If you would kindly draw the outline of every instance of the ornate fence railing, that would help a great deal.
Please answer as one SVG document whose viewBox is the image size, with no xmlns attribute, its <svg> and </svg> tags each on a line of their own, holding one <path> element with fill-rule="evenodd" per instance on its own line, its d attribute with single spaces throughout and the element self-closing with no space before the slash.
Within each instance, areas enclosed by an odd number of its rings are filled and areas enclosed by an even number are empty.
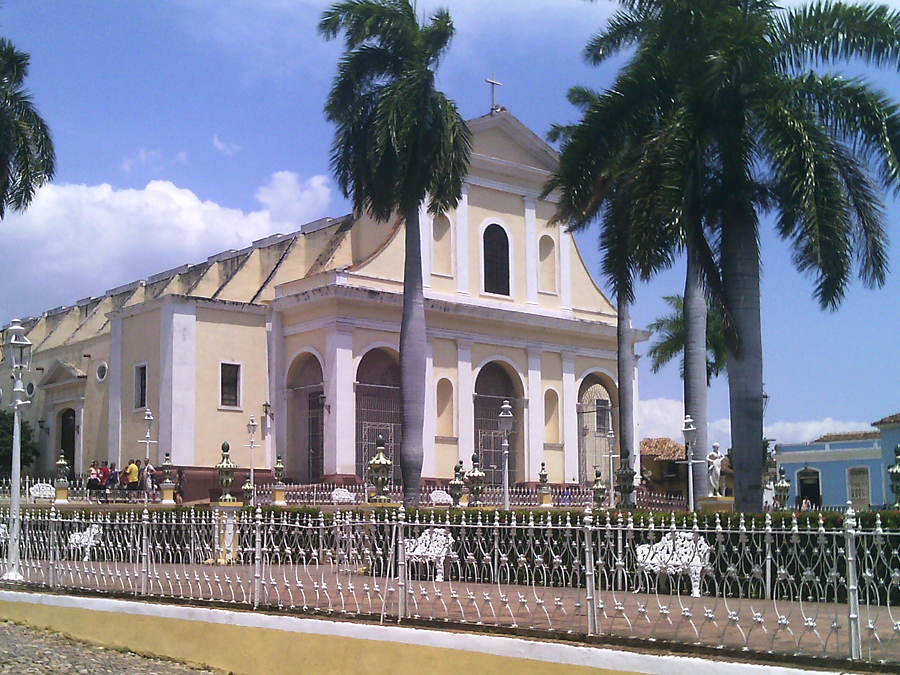
<svg viewBox="0 0 900 675">
<path fill-rule="evenodd" d="M 273 509 L 73 512 L 29 508 L 23 511 L 20 569 L 26 584 L 51 588 L 193 600 L 348 616 L 370 615 L 396 622 L 421 620 L 688 643 L 745 650 L 900 663 L 900 530 L 884 529 L 878 516 L 874 528 L 860 529 L 851 510 L 840 527 L 826 528 L 823 516 L 787 519 L 776 526 L 768 513 L 762 525 L 717 516 L 707 521 L 674 516 L 633 518 L 630 514 L 531 511 L 525 521 L 493 511 L 446 510 L 407 520 L 402 510 L 316 512 Z M 0 525 L 0 563 L 6 565 L 8 529 Z"/>
</svg>

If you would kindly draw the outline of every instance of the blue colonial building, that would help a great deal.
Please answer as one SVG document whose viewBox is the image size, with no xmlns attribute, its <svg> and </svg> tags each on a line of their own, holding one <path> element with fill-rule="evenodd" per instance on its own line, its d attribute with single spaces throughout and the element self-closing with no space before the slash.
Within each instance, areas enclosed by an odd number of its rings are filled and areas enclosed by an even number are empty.
<svg viewBox="0 0 900 675">
<path fill-rule="evenodd" d="M 881 442 L 882 460 L 885 467 L 892 465 L 895 460 L 894 449 L 900 445 L 900 413 L 883 418 L 873 423 L 873 426 L 879 429 L 881 438 Z M 885 503 L 890 504 L 897 504 L 897 499 L 891 492 L 887 484 L 887 498 Z"/>
<path fill-rule="evenodd" d="M 816 509 L 844 508 L 849 500 L 857 511 L 892 503 L 893 496 L 888 488 L 885 470 L 893 461 L 893 452 L 882 451 L 882 431 L 827 434 L 805 444 L 780 444 L 775 446 L 775 457 L 778 468 L 783 467 L 791 485 L 788 507 L 799 508 L 805 499 Z M 900 415 L 896 415 L 896 431 L 900 437 Z"/>
</svg>

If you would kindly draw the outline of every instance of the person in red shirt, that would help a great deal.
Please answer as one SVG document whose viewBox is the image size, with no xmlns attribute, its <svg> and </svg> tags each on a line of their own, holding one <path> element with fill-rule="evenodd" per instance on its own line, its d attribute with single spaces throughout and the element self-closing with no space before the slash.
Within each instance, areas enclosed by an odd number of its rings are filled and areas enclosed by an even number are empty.
<svg viewBox="0 0 900 675">
<path fill-rule="evenodd" d="M 104 460 L 99 470 L 100 481 L 101 487 L 105 490 L 107 487 L 110 474 L 110 470 L 108 461 Z"/>
</svg>

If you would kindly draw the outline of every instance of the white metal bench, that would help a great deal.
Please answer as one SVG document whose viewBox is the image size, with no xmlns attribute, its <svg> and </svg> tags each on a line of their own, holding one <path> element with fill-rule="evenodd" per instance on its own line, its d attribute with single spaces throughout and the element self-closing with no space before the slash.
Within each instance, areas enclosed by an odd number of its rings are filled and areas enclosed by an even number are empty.
<svg viewBox="0 0 900 675">
<path fill-rule="evenodd" d="M 433 563 L 435 570 L 435 581 L 442 582 L 444 575 L 444 559 L 451 554 L 451 548 L 454 541 L 452 536 L 446 528 L 429 528 L 421 533 L 417 538 L 409 538 L 404 540 L 404 545 L 407 563 Z"/>
<path fill-rule="evenodd" d="M 694 532 L 668 532 L 658 543 L 637 545 L 635 552 L 638 570 L 655 573 L 681 574 L 688 573 L 691 581 L 692 597 L 700 597 L 700 584 L 703 571 L 708 565 L 711 547 L 702 537 L 695 538 Z"/>
<path fill-rule="evenodd" d="M 48 483 L 34 483 L 29 489 L 29 493 L 32 499 L 36 500 L 40 499 L 49 500 L 55 500 L 56 494 L 54 486 Z"/>
<path fill-rule="evenodd" d="M 333 490 L 331 494 L 332 504 L 356 504 L 356 497 L 348 490 L 344 488 L 338 487 Z"/>
<path fill-rule="evenodd" d="M 453 500 L 449 493 L 440 489 L 438 489 L 431 492 L 429 496 L 432 505 L 437 506 L 450 506 L 453 504 Z"/>
<path fill-rule="evenodd" d="M 102 539 L 102 532 L 100 524 L 91 524 L 87 530 L 79 532 L 74 532 L 69 535 L 68 542 L 69 548 L 73 550 L 83 549 L 83 561 L 87 563 L 90 559 L 90 552 L 93 547 L 99 545 Z"/>
</svg>

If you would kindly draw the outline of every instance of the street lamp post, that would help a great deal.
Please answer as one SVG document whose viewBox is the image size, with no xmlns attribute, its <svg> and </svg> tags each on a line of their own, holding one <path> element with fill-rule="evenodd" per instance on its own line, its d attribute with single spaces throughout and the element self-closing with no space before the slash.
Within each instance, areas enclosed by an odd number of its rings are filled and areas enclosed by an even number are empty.
<svg viewBox="0 0 900 675">
<path fill-rule="evenodd" d="M 148 407 L 145 411 L 144 421 L 145 423 L 145 435 L 144 439 L 138 442 L 145 444 L 145 461 L 144 466 L 145 478 L 143 486 L 145 498 L 145 504 L 149 499 L 149 493 L 152 488 L 152 476 L 147 473 L 147 467 L 149 464 L 150 450 L 150 446 L 157 443 L 151 439 L 151 433 L 154 420 L 153 415 Z"/>
<path fill-rule="evenodd" d="M 504 400 L 499 415 L 499 427 L 502 437 L 503 477 L 503 509 L 508 511 L 510 507 L 509 482 L 509 443 L 508 438 L 513 428 L 514 420 L 511 406 L 508 400 Z"/>
<path fill-rule="evenodd" d="M 247 426 L 247 430 L 251 440 L 247 446 L 250 450 L 250 469 L 248 483 L 249 481 L 249 492 L 246 485 L 244 488 L 245 495 L 249 495 L 249 504 L 255 507 L 256 503 L 255 494 L 254 451 L 256 446 L 255 441 L 255 435 L 258 425 L 254 415 L 251 415 Z"/>
<path fill-rule="evenodd" d="M 688 505 L 691 512 L 695 511 L 693 469 L 693 465 L 705 461 L 694 458 L 694 447 L 696 440 L 697 430 L 690 415 L 686 415 L 684 421 L 684 426 L 682 430 L 685 442 L 686 456 L 685 460 L 675 462 L 678 464 L 686 464 L 688 477 Z"/>
<path fill-rule="evenodd" d="M 614 459 L 618 454 L 614 448 L 615 435 L 612 425 L 612 414 L 610 409 L 609 416 L 609 424 L 606 437 L 608 442 L 606 456 L 609 462 L 608 495 L 609 509 L 615 508 L 615 491 L 614 486 L 615 480 L 614 463 Z"/>
<path fill-rule="evenodd" d="M 30 370 L 32 350 L 32 344 L 27 338 L 19 320 L 13 320 L 7 330 L 7 339 L 4 357 L 10 359 L 14 378 L 13 397 L 12 405 L 14 414 L 11 481 L 9 539 L 6 573 L 1 578 L 5 581 L 20 581 L 24 579 L 19 570 L 20 563 L 19 550 L 20 546 L 21 520 L 20 494 L 21 488 L 21 417 L 20 406 L 30 403 L 25 399 L 25 390 L 22 378 L 23 371 Z"/>
</svg>

